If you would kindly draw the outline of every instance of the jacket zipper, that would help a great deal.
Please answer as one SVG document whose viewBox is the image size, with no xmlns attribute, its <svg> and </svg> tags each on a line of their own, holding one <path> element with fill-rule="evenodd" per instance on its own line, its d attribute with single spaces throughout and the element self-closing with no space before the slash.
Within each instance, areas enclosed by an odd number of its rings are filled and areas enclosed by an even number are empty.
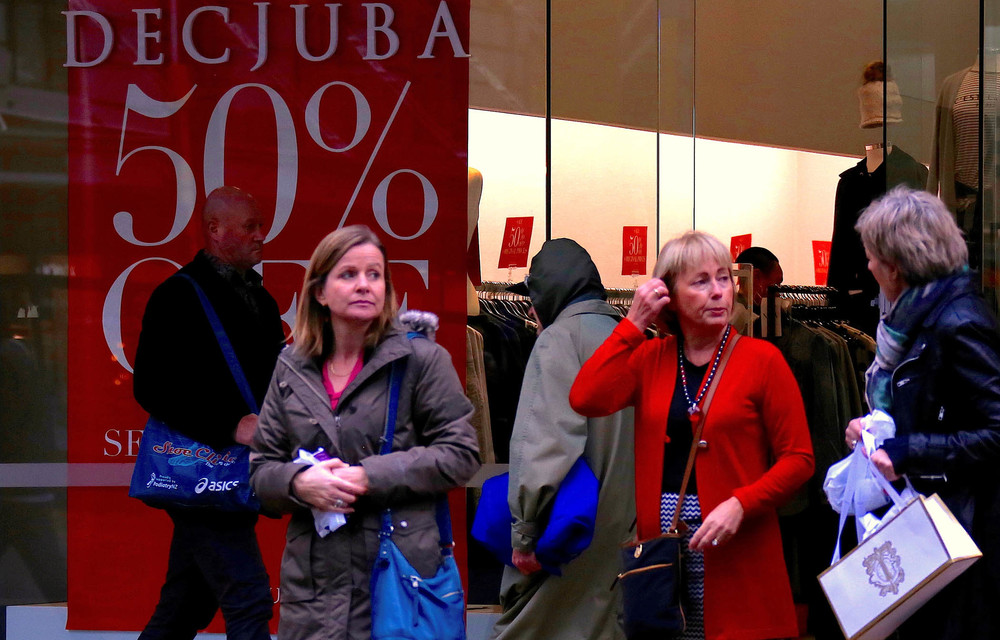
<svg viewBox="0 0 1000 640">
<path fill-rule="evenodd" d="M 893 386 L 898 388 L 909 381 L 909 376 L 900 380 L 895 380 L 895 372 L 898 372 L 905 365 L 918 360 L 925 349 L 926 345 L 921 347 L 920 352 L 913 357 L 902 362 L 897 366 L 893 373 Z"/>
</svg>

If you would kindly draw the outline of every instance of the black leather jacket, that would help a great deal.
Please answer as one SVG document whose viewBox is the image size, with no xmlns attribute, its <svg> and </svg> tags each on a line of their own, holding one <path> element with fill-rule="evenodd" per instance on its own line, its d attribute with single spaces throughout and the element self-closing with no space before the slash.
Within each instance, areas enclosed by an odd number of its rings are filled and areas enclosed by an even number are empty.
<svg viewBox="0 0 1000 640">
<path fill-rule="evenodd" d="M 910 349 L 892 375 L 892 415 L 896 421 L 897 437 L 883 444 L 897 473 L 906 473 L 918 491 L 926 495 L 937 492 L 980 547 L 984 558 L 950 587 L 955 603 L 965 603 L 969 607 L 955 606 L 954 615 L 945 615 L 944 628 L 934 632 L 936 638 L 994 638 L 1000 618 L 984 614 L 994 605 L 983 605 L 983 599 L 1000 594 L 1000 471 L 1000 334 L 997 321 L 969 280 L 964 278 L 924 320 Z M 915 618 L 911 622 L 916 625 L 924 624 Z"/>
<path fill-rule="evenodd" d="M 897 426 L 897 439 L 885 447 L 898 473 L 908 473 L 913 480 L 962 482 L 983 476 L 1000 476 L 1000 336 L 996 320 L 968 281 L 964 280 L 924 321 L 908 352 L 892 375 L 892 413 Z"/>
</svg>

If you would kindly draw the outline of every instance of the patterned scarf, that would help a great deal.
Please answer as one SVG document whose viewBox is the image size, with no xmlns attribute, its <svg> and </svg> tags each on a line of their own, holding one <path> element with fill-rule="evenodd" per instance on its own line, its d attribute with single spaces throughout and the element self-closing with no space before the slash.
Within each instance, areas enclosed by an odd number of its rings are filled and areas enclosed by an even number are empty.
<svg viewBox="0 0 1000 640">
<path fill-rule="evenodd" d="M 907 288 L 879 323 L 876 335 L 876 351 L 875 360 L 866 372 L 866 395 L 871 410 L 880 409 L 891 414 L 892 404 L 891 378 L 894 371 L 910 347 L 916 329 L 947 292 L 954 290 L 959 281 L 968 277 L 968 267 L 963 267 L 959 272 L 920 286 Z"/>
</svg>

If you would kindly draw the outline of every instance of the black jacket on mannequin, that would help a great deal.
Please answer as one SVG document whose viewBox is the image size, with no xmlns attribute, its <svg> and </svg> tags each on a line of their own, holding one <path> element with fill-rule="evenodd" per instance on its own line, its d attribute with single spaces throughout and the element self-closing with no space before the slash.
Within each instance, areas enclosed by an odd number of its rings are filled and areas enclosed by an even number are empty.
<svg viewBox="0 0 1000 640">
<path fill-rule="evenodd" d="M 873 336 L 879 317 L 878 305 L 873 303 L 879 292 L 879 286 L 867 268 L 867 259 L 859 235 L 853 228 L 860 215 L 869 204 L 895 186 L 905 184 L 914 189 L 925 189 L 928 172 L 927 168 L 898 147 L 893 147 L 884 160 L 873 172 L 868 172 L 864 157 L 853 167 L 841 173 L 836 193 L 834 224 L 828 278 L 828 285 L 837 288 L 841 295 L 840 303 L 852 324 Z"/>
</svg>

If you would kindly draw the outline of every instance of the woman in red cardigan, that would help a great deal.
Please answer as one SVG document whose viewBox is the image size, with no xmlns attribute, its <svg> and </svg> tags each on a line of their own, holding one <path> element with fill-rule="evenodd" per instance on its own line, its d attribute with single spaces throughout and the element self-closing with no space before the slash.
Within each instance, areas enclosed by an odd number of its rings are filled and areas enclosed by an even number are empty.
<svg viewBox="0 0 1000 640">
<path fill-rule="evenodd" d="M 813 453 L 803 405 L 796 381 L 780 352 L 768 342 L 747 337 L 738 341 L 720 378 L 703 430 L 681 517 L 686 525 L 684 560 L 686 638 L 754 640 L 797 636 L 797 626 L 775 509 L 791 497 L 813 472 Z M 666 243 L 660 253 L 651 280 L 638 287 L 628 315 L 584 365 L 571 390 L 570 403 L 582 416 L 603 416 L 634 405 L 637 526 L 639 540 L 654 537 L 668 529 L 693 439 L 690 415 L 699 414 L 703 395 L 716 371 L 714 366 L 734 330 L 729 322 L 734 296 L 730 253 L 720 241 L 708 234 L 692 231 Z M 642 330 L 655 320 L 675 335 L 647 340 Z"/>
</svg>

